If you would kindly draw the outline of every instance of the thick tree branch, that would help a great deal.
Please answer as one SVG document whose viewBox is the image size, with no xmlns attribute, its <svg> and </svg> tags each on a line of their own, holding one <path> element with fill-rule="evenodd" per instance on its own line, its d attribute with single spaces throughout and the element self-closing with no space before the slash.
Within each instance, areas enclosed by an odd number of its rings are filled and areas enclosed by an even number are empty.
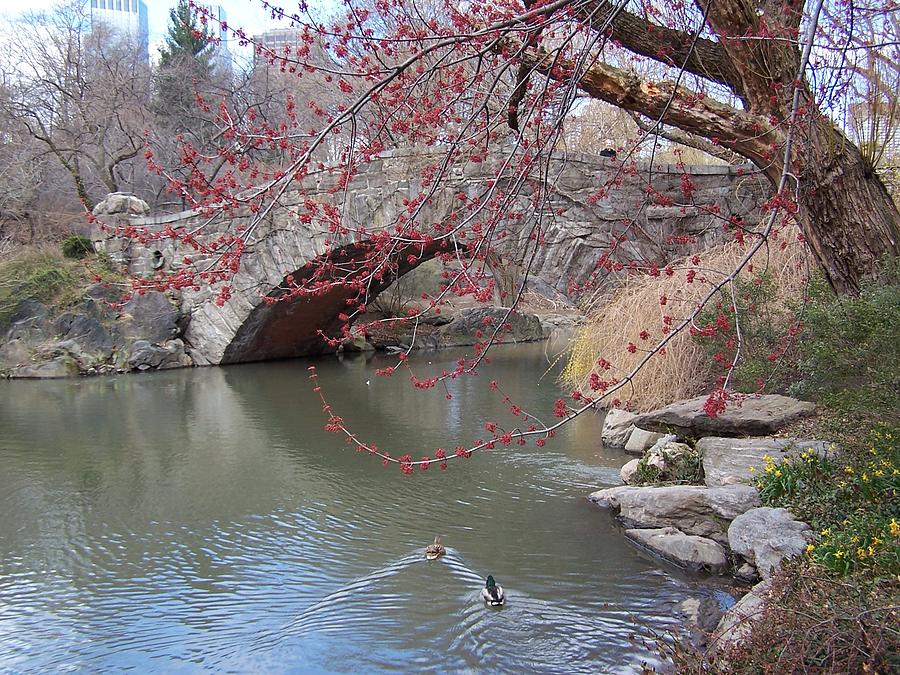
<svg viewBox="0 0 900 675">
<path fill-rule="evenodd" d="M 719 38 L 719 43 L 732 63 L 739 64 L 740 88 L 747 108 L 759 114 L 786 113 L 790 106 L 789 93 L 793 92 L 792 82 L 799 71 L 800 51 L 796 41 L 803 4 L 792 0 L 775 0 L 758 3 L 747 0 L 695 0 L 698 7 L 706 13 L 708 24 Z M 773 100 L 773 95 L 778 93 L 772 84 L 778 85 L 783 95 Z"/>
<path fill-rule="evenodd" d="M 694 34 L 658 25 L 626 11 L 606 0 L 598 0 L 592 3 L 578 6 L 576 16 L 596 30 L 607 34 L 628 50 L 670 66 L 682 68 L 693 74 L 728 87 L 738 95 L 742 95 L 741 80 L 721 44 L 705 38 L 694 38 Z"/>
<path fill-rule="evenodd" d="M 643 80 L 634 74 L 602 62 L 597 62 L 577 73 L 572 62 L 542 48 L 525 50 L 523 58 L 532 68 L 557 81 L 570 81 L 574 76 L 579 87 L 590 96 L 629 111 L 636 112 L 687 132 L 715 139 L 723 146 L 749 159 L 763 168 L 770 162 L 772 145 L 780 142 L 780 135 L 765 118 L 732 107 L 668 81 L 652 82 Z"/>
</svg>

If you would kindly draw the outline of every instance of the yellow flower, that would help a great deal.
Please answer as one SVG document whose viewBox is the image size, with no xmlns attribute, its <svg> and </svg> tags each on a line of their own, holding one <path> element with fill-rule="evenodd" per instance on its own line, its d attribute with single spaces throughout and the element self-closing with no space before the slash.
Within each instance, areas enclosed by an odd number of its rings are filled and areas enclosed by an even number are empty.
<svg viewBox="0 0 900 675">
<path fill-rule="evenodd" d="M 770 464 L 767 464 L 765 468 L 765 473 L 769 474 L 773 472 L 774 470 L 774 466 Z"/>
<path fill-rule="evenodd" d="M 858 547 L 857 550 L 857 555 L 860 559 L 864 559 L 866 556 L 866 549 L 863 547 Z"/>
<path fill-rule="evenodd" d="M 870 557 L 874 557 L 876 552 L 873 546 L 869 546 L 867 550 L 868 550 L 868 556 Z"/>
<path fill-rule="evenodd" d="M 774 474 L 777 478 L 778 477 L 782 476 L 782 472 L 780 469 L 776 469 L 774 472 Z"/>
<path fill-rule="evenodd" d="M 840 559 L 841 559 L 845 556 L 845 552 L 841 550 L 837 550 L 835 553 L 835 558 Z"/>
<path fill-rule="evenodd" d="M 893 519 L 892 517 L 889 527 L 891 535 L 896 537 L 896 536 L 900 535 L 900 526 L 894 517 Z"/>
<path fill-rule="evenodd" d="M 874 471 L 874 476 L 879 477 L 883 476 L 884 474 L 884 472 L 883 471 L 879 469 Z"/>
<path fill-rule="evenodd" d="M 848 474 L 852 474 L 855 472 L 854 471 L 853 467 L 848 465 L 849 466 L 845 466 L 844 471 Z"/>
<path fill-rule="evenodd" d="M 822 530 L 821 529 L 820 535 L 824 536 L 828 536 L 830 533 L 830 528 L 826 528 Z"/>
<path fill-rule="evenodd" d="M 804 551 L 808 554 L 812 553 L 815 549 L 814 545 L 810 543 L 810 545 L 809 543 Z"/>
<path fill-rule="evenodd" d="M 756 467 L 751 466 L 749 469 L 749 471 L 751 474 L 755 474 L 757 471 Z"/>
<path fill-rule="evenodd" d="M 854 535 L 851 539 L 851 543 L 857 544 L 860 540 L 860 538 L 858 535 Z"/>
<path fill-rule="evenodd" d="M 869 481 L 869 477 L 867 473 L 865 472 L 863 472 L 861 476 L 861 478 L 863 482 L 867 482 Z"/>
</svg>

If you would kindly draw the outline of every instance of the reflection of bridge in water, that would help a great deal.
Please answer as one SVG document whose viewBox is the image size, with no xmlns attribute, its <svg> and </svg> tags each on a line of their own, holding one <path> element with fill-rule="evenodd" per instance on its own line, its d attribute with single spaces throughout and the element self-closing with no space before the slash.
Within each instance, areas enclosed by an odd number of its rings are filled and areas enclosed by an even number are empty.
<svg viewBox="0 0 900 675">
<path fill-rule="evenodd" d="M 300 283 L 323 261 L 351 263 L 371 249 L 378 237 L 409 212 L 408 203 L 423 191 L 420 170 L 440 156 L 421 152 L 388 154 L 368 164 L 351 180 L 346 190 L 336 190 L 338 176 L 326 172 L 307 178 L 254 227 L 227 301 L 217 305 L 215 289 L 183 290 L 183 308 L 192 318 L 185 334 L 196 364 L 216 364 L 299 356 L 330 351 L 319 333 L 338 336 L 343 322 L 337 318 L 355 292 L 337 284 L 321 294 L 269 304 L 264 299 L 281 296 L 290 276 Z M 695 190 L 689 204 L 681 190 L 684 171 L 668 165 L 654 166 L 648 187 L 647 170 L 627 174 L 616 160 L 574 154 L 551 161 L 548 204 L 542 209 L 541 230 L 543 245 L 536 246 L 518 220 L 510 216 L 502 249 L 518 256 L 534 253 L 531 273 L 565 294 L 569 281 L 583 282 L 594 272 L 599 256 L 615 248 L 618 259 L 660 264 L 705 247 L 721 236 L 723 218 L 738 214 L 750 226 L 768 184 L 734 167 L 714 166 L 686 167 Z M 195 250 L 172 237 L 145 244 L 96 229 L 94 243 L 139 276 L 160 268 L 170 273 L 178 270 L 187 255 L 196 267 L 205 263 Z M 488 162 L 458 170 L 424 203 L 416 219 L 424 231 L 456 214 L 465 217 L 461 193 L 470 201 L 480 197 L 496 179 L 497 165 Z M 108 224 L 130 224 L 156 230 L 190 231 L 202 227 L 204 242 L 237 231 L 237 226 L 248 222 L 247 213 L 209 219 L 190 211 L 166 216 L 128 218 L 114 212 L 98 216 Z M 312 207 L 338 213 L 346 234 L 336 234 L 304 217 Z M 415 260 L 407 260 L 408 250 L 397 258 L 399 277 L 440 252 L 436 245 L 415 248 Z M 509 207 L 510 213 L 534 215 L 530 189 L 526 183 Z M 617 180 L 608 198 L 596 199 L 597 191 Z M 382 291 L 391 277 L 371 287 L 372 295 Z M 617 237 L 627 229 L 628 237 L 617 244 Z M 648 189 L 659 198 L 647 199 Z"/>
</svg>

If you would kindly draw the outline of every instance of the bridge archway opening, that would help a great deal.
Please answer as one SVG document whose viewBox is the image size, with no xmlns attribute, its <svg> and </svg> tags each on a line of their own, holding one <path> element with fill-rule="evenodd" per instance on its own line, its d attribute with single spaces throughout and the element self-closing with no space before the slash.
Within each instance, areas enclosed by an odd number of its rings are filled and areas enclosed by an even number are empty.
<svg viewBox="0 0 900 675">
<path fill-rule="evenodd" d="M 349 311 L 348 300 L 357 298 L 357 290 L 338 284 L 319 294 L 286 298 L 289 275 L 300 285 L 327 261 L 341 268 L 372 249 L 368 242 L 345 247 L 314 260 L 309 267 L 304 267 L 283 278 L 282 283 L 266 296 L 260 296 L 258 304 L 249 314 L 226 349 L 221 360 L 222 364 L 292 358 L 330 353 L 337 351 L 326 338 L 341 338 L 344 322 L 338 316 Z M 372 301 L 393 282 L 434 257 L 442 250 L 438 244 L 429 247 L 415 246 L 403 250 L 397 254 L 397 272 L 379 281 L 373 281 L 369 288 L 368 302 Z M 274 298 L 276 302 L 266 302 L 265 297 Z M 414 262 L 410 262 L 409 255 L 415 256 Z"/>
</svg>

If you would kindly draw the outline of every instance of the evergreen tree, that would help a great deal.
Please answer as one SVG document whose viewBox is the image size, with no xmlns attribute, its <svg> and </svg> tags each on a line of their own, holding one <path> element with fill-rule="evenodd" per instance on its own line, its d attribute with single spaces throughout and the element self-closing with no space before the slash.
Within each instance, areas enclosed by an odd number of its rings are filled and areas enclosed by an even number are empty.
<svg viewBox="0 0 900 675">
<path fill-rule="evenodd" d="M 185 58 L 192 60 L 207 71 L 211 69 L 211 57 L 213 37 L 200 23 L 190 7 L 187 0 L 179 0 L 178 5 L 169 11 L 170 22 L 165 40 L 165 46 L 160 49 L 161 59 L 160 68 L 169 66 Z"/>
<path fill-rule="evenodd" d="M 160 48 L 160 64 L 157 76 L 157 89 L 156 102 L 157 112 L 169 128 L 175 131 L 203 135 L 202 128 L 206 126 L 200 116 L 196 98 L 197 93 L 202 94 L 213 78 L 213 37 L 199 21 L 186 0 L 179 0 L 178 6 L 170 10 L 170 20 L 164 46 Z"/>
</svg>

